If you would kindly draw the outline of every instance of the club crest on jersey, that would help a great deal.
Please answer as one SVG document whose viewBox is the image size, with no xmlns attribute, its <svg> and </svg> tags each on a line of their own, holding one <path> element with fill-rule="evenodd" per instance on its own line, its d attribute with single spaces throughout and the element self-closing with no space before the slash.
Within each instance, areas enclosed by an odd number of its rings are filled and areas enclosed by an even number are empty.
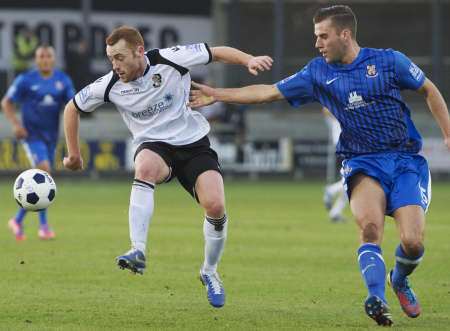
<svg viewBox="0 0 450 331">
<path fill-rule="evenodd" d="M 152 76 L 153 86 L 153 87 L 157 88 L 161 86 L 162 82 L 162 78 L 161 74 L 157 73 Z"/>
<path fill-rule="evenodd" d="M 378 71 L 377 73 L 376 66 L 374 65 L 367 65 L 366 69 L 367 67 L 366 76 L 369 78 L 373 78 L 377 76 L 378 76 Z"/>
</svg>

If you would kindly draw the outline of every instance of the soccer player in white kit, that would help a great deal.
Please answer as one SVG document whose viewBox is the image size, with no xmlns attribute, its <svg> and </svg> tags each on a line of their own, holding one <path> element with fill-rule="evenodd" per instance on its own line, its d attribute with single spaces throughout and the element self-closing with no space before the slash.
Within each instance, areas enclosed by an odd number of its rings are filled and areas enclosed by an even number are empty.
<svg viewBox="0 0 450 331">
<path fill-rule="evenodd" d="M 208 122 L 200 113 L 191 110 L 188 106 L 191 81 L 189 70 L 193 66 L 206 64 L 215 61 L 246 66 L 251 74 L 257 75 L 258 71 L 270 70 L 273 60 L 267 56 L 254 57 L 231 47 L 209 47 L 204 43 L 145 51 L 142 37 L 137 29 L 126 26 L 121 26 L 112 31 L 106 40 L 106 53 L 112 64 L 112 71 L 82 89 L 65 107 L 64 124 L 68 154 L 63 161 L 66 168 L 76 170 L 84 168 L 78 141 L 79 133 L 79 112 L 91 112 L 100 105 L 109 102 L 115 105 L 132 134 L 135 151 L 135 177 L 131 191 L 129 209 L 129 221 L 131 249 L 116 259 L 119 267 L 142 274 L 146 266 L 145 255 L 149 225 L 154 209 L 154 190 L 156 185 L 177 177 L 182 186 L 196 199 L 205 211 L 203 229 L 205 241 L 205 259 L 200 271 L 200 278 L 205 287 L 210 305 L 221 308 L 225 302 L 225 292 L 217 271 L 217 266 L 223 251 L 227 233 L 227 221 L 223 182 L 216 152 L 211 148 L 207 135 L 210 129 Z"/>
<path fill-rule="evenodd" d="M 326 185 L 323 198 L 324 204 L 328 212 L 330 220 L 333 222 L 340 222 L 345 221 L 343 214 L 343 212 L 348 203 L 348 199 L 344 189 L 344 182 L 342 176 L 339 180 L 333 183 Z M 341 127 L 339 123 L 335 117 L 325 108 L 323 108 L 323 111 L 325 119 L 329 132 L 330 141 L 333 145 L 334 148 L 337 145 L 341 131 Z"/>
</svg>

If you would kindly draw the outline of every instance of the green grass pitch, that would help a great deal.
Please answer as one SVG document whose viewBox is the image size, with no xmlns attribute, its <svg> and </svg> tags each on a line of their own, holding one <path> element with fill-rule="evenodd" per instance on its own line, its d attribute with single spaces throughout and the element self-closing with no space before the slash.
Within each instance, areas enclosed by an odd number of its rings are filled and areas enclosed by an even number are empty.
<svg viewBox="0 0 450 331">
<path fill-rule="evenodd" d="M 49 210 L 49 219 L 57 234 L 56 241 L 44 242 L 37 240 L 38 215 L 29 213 L 25 221 L 27 241 L 16 243 L 5 224 L 17 209 L 12 197 L 12 181 L 1 181 L 0 238 L 1 247 L 0 282 L 0 330 L 155 330 L 176 329 L 209 330 L 354 330 L 380 329 L 364 314 L 363 305 L 366 293 L 357 265 L 356 252 L 358 245 L 356 226 L 351 219 L 345 224 L 330 224 L 322 205 L 322 184 L 299 182 L 226 182 L 227 206 L 230 222 L 226 250 L 219 268 L 227 293 L 227 302 L 223 309 L 209 307 L 204 290 L 198 279 L 198 271 L 203 257 L 202 212 L 185 191 L 176 183 L 157 187 L 155 214 L 150 228 L 148 267 L 144 276 L 134 276 L 115 267 L 114 258 L 129 248 L 127 217 L 130 181 L 57 180 L 58 192 L 55 204 Z M 411 280 L 423 306 L 423 315 L 414 320 L 404 316 L 392 292 L 387 290 L 396 330 L 442 330 L 450 328 L 450 184 L 434 182 L 433 199 L 427 219 L 426 254 L 422 264 Z M 395 226 L 391 219 L 387 219 L 383 250 L 388 269 L 392 267 L 394 250 L 398 242 Z"/>
</svg>

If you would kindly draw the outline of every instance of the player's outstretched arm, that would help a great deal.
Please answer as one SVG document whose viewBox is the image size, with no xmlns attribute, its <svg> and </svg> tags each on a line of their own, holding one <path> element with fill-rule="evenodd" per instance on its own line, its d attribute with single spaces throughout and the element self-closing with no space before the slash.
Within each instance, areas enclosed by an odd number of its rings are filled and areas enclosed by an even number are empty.
<svg viewBox="0 0 450 331">
<path fill-rule="evenodd" d="M 217 47 L 212 47 L 211 50 L 212 56 L 212 60 L 228 64 L 235 64 L 242 65 L 248 68 L 248 71 L 255 76 L 258 75 L 258 71 L 270 70 L 272 66 L 273 60 L 270 56 L 253 56 L 234 48 L 225 46 L 219 46 Z"/>
<path fill-rule="evenodd" d="M 64 129 L 68 153 L 68 157 L 64 157 L 63 163 L 65 168 L 72 170 L 79 170 L 83 169 L 83 162 L 79 146 L 79 115 L 77 110 L 72 100 L 67 103 L 64 112 Z"/>
<path fill-rule="evenodd" d="M 22 139 L 26 138 L 28 134 L 26 130 L 18 119 L 15 113 L 15 107 L 12 101 L 6 96 L 2 99 L 1 104 L 2 108 L 6 118 L 11 123 L 15 137 L 18 139 Z"/>
<path fill-rule="evenodd" d="M 214 103 L 214 102 L 219 101 L 228 103 L 251 104 L 255 104 L 266 103 L 284 99 L 284 97 L 279 90 L 276 85 L 252 85 L 239 88 L 215 88 L 202 84 L 192 82 L 192 88 L 190 94 L 190 101 L 189 106 L 192 108 L 197 108 Z"/>
<path fill-rule="evenodd" d="M 423 85 L 418 90 L 425 98 L 429 108 L 439 126 L 440 126 L 444 139 L 444 141 L 448 149 L 450 150 L 450 119 L 448 109 L 444 99 L 442 95 L 436 86 L 428 79 L 426 79 Z"/>
</svg>

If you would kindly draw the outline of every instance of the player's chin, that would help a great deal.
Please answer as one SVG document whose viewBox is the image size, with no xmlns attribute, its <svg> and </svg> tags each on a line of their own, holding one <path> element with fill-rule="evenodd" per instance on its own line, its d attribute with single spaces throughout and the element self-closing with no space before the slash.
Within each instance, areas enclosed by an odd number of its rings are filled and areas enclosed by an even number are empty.
<svg viewBox="0 0 450 331">
<path fill-rule="evenodd" d="M 125 83 L 130 81 L 130 77 L 127 75 L 123 73 L 124 74 L 118 74 L 120 81 L 125 82 Z"/>
</svg>

